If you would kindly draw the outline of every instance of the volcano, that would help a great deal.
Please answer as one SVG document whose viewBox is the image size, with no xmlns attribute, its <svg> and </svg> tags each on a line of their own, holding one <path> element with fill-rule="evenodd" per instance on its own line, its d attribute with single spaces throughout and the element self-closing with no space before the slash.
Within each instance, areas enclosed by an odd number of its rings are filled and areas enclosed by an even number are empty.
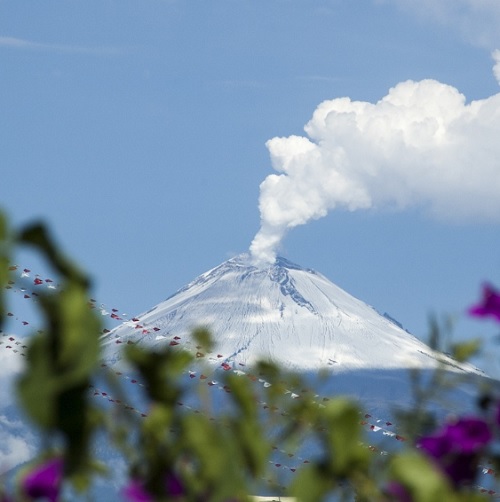
<svg viewBox="0 0 500 502">
<path fill-rule="evenodd" d="M 171 296 L 148 311 L 124 323 L 106 335 L 103 341 L 106 359 L 111 363 L 119 362 L 121 343 L 136 343 L 149 346 L 180 345 L 189 350 L 196 351 L 191 335 L 194 328 L 207 327 L 215 340 L 215 349 L 208 360 L 227 369 L 252 364 L 259 360 L 269 360 L 289 370 L 302 372 L 324 369 L 339 373 L 357 370 L 433 369 L 440 363 L 452 371 L 481 373 L 471 366 L 460 364 L 444 354 L 434 351 L 405 330 L 395 321 L 347 293 L 316 271 L 298 266 L 281 257 L 272 264 L 263 267 L 255 264 L 249 255 L 243 254 L 229 260 L 201 275 Z"/>
</svg>

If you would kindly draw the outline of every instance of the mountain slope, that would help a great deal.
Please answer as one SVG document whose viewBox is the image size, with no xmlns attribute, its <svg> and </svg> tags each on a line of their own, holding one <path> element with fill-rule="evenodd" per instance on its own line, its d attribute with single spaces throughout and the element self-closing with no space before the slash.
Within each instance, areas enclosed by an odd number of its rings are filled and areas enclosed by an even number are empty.
<svg viewBox="0 0 500 502">
<path fill-rule="evenodd" d="M 259 359 L 269 359 L 291 370 L 305 370 L 332 369 L 335 373 L 357 369 L 434 368 L 440 359 L 452 369 L 476 371 L 471 367 L 459 365 L 450 358 L 436 353 L 427 346 L 366 304 L 356 299 L 315 271 L 300 267 L 280 257 L 273 265 L 262 268 L 255 266 L 247 255 L 240 255 L 201 275 L 185 287 L 150 310 L 116 328 L 103 339 L 106 357 L 111 362 L 119 361 L 119 344 L 130 342 L 149 345 L 178 344 L 195 351 L 190 335 L 194 327 L 203 326 L 209 328 L 216 342 L 216 351 L 209 358 L 212 362 L 232 366 L 252 364 Z"/>
</svg>

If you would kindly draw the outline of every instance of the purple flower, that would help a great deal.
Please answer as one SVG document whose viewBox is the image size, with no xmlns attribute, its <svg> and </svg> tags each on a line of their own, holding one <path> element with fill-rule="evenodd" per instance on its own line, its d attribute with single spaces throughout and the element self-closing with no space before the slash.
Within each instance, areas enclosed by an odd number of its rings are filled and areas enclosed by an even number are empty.
<svg viewBox="0 0 500 502">
<path fill-rule="evenodd" d="M 453 448 L 453 446 L 449 437 L 441 433 L 434 436 L 429 436 L 421 438 L 417 444 L 417 446 L 424 450 L 428 455 L 436 459 L 440 459 L 451 452 Z"/>
<path fill-rule="evenodd" d="M 421 438 L 417 444 L 431 456 L 437 459 L 452 453 L 461 453 L 466 454 L 475 453 L 488 443 L 492 439 L 492 435 L 488 425 L 484 420 L 473 417 L 463 418 L 454 423 L 448 424 L 437 434 Z"/>
<path fill-rule="evenodd" d="M 392 481 L 388 483 L 385 489 L 385 493 L 390 496 L 392 500 L 399 502 L 413 502 L 413 497 L 406 488 L 401 484 L 397 482 Z"/>
<path fill-rule="evenodd" d="M 449 438 L 452 443 L 454 450 L 466 454 L 475 453 L 486 445 L 492 439 L 492 435 L 488 425 L 484 420 L 473 417 L 468 418 L 463 418 L 453 424 L 449 424 L 445 429 L 444 434 Z"/>
<path fill-rule="evenodd" d="M 468 485 L 472 484 L 477 474 L 478 460 L 477 455 L 471 454 L 457 454 L 447 458 L 441 465 L 445 473 L 452 482 L 454 486 Z"/>
<path fill-rule="evenodd" d="M 168 473 L 165 478 L 165 485 L 166 493 L 171 496 L 175 496 L 179 497 L 185 494 L 184 488 L 178 476 L 172 473 Z"/>
<path fill-rule="evenodd" d="M 30 498 L 35 499 L 41 498 L 49 500 L 51 502 L 57 502 L 62 481 L 63 475 L 63 462 L 61 458 L 53 458 L 38 466 L 26 475 L 21 483 L 24 491 Z"/>
<path fill-rule="evenodd" d="M 131 502 L 152 502 L 154 499 L 146 489 L 143 483 L 136 479 L 132 479 L 122 492 L 125 497 Z M 179 478 L 173 473 L 170 472 L 165 475 L 165 493 L 171 497 L 179 497 L 185 494 L 183 486 Z"/>
<path fill-rule="evenodd" d="M 483 287 L 482 298 L 479 304 L 472 306 L 468 311 L 470 315 L 477 317 L 485 317 L 490 316 L 494 317 L 498 321 L 500 321 L 500 293 L 493 288 L 490 284 L 484 284 Z"/>
<path fill-rule="evenodd" d="M 473 417 L 467 417 L 447 425 L 435 435 L 424 437 L 418 442 L 418 446 L 434 459 L 454 484 L 455 486 L 471 483 L 475 478 L 479 453 L 493 437 L 487 423 L 480 419 Z"/>
</svg>

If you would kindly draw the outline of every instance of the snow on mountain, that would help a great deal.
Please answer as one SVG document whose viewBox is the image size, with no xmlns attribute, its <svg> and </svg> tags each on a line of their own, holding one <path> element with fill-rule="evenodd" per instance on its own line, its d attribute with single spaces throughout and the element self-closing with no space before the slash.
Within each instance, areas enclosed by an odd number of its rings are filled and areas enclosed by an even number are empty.
<svg viewBox="0 0 500 502">
<path fill-rule="evenodd" d="M 122 343 L 133 342 L 150 346 L 177 345 L 196 351 L 190 336 L 193 329 L 202 326 L 210 329 L 217 346 L 209 360 L 216 364 L 234 368 L 254 363 L 261 359 L 271 360 L 290 370 L 299 371 L 329 369 L 337 373 L 355 370 L 416 368 L 427 369 L 435 368 L 440 360 L 451 370 L 477 372 L 472 366 L 459 364 L 447 356 L 435 352 L 386 316 L 380 315 L 376 310 L 352 296 L 315 271 L 298 266 L 283 258 L 278 258 L 273 265 L 262 267 L 256 266 L 248 255 L 243 254 L 229 260 L 203 274 L 157 306 L 114 329 L 103 340 L 106 359 L 112 363 L 120 359 L 119 349 Z"/>
</svg>

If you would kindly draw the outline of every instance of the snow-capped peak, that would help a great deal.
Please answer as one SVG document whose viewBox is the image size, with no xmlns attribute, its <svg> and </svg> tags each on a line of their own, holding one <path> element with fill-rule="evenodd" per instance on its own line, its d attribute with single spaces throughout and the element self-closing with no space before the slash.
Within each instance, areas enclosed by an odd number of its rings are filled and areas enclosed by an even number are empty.
<svg viewBox="0 0 500 502">
<path fill-rule="evenodd" d="M 137 325 L 127 323 L 113 330 L 104 340 L 107 357 L 115 361 L 119 359 L 117 344 L 129 341 L 151 345 L 171 343 L 196 351 L 190 335 L 195 327 L 208 327 L 217 346 L 211 360 L 231 366 L 250 364 L 260 359 L 269 359 L 294 370 L 329 369 L 339 372 L 355 369 L 433 368 L 440 360 L 452 369 L 463 371 L 465 367 L 445 356 L 435 352 L 388 318 L 346 292 L 315 271 L 301 267 L 281 257 L 272 264 L 258 267 L 249 255 L 241 254 L 208 271 L 147 312 L 137 316 Z"/>
</svg>

